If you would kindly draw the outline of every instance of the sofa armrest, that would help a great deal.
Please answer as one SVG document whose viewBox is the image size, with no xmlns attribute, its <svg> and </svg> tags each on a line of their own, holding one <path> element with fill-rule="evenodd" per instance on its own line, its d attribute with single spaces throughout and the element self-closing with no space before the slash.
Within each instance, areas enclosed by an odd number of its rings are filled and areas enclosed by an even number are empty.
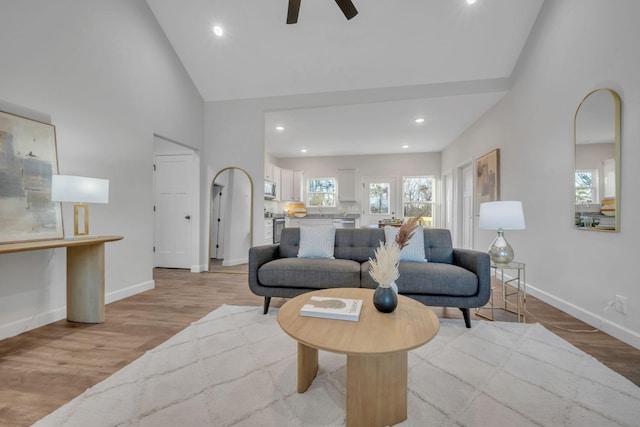
<svg viewBox="0 0 640 427">
<path fill-rule="evenodd" d="M 483 301 L 482 306 L 490 299 L 491 278 L 490 267 L 490 259 L 488 253 L 466 249 L 457 249 L 453 248 L 453 264 L 466 269 L 476 274 L 478 278 L 478 298 Z"/>
<path fill-rule="evenodd" d="M 251 291 L 256 290 L 259 285 L 258 278 L 258 271 L 261 266 L 270 261 L 279 258 L 279 244 L 274 244 L 272 245 L 254 246 L 249 249 L 248 272 L 248 279 Z"/>
</svg>

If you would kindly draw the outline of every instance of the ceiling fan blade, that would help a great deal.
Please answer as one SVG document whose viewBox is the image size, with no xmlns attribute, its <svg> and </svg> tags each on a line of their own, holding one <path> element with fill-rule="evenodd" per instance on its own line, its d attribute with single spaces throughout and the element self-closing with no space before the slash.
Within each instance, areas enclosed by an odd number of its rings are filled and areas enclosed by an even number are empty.
<svg viewBox="0 0 640 427">
<path fill-rule="evenodd" d="M 351 0 L 335 0 L 338 5 L 345 16 L 347 20 L 349 20 L 356 16 L 358 12 Z"/>
<path fill-rule="evenodd" d="M 289 24 L 293 24 L 297 23 L 300 8 L 301 0 L 289 0 L 288 9 L 287 19 L 286 23 Z"/>
</svg>

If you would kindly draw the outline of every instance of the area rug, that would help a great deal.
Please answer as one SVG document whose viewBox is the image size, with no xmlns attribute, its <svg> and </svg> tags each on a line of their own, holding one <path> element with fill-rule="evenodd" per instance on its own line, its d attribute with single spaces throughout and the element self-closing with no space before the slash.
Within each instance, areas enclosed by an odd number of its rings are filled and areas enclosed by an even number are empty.
<svg viewBox="0 0 640 427">
<path fill-rule="evenodd" d="M 258 307 L 222 306 L 186 329 L 38 422 L 36 426 L 339 426 L 345 425 L 345 406 L 346 356 L 319 351 L 319 373 L 305 394 L 296 393 L 296 342 L 281 331 L 276 319 L 277 310 L 272 309 L 266 317 Z M 409 353 L 408 418 L 400 426 L 495 426 L 500 425 L 535 426 L 640 426 L 640 388 L 538 324 L 526 324 L 478 321 L 468 330 L 461 320 L 441 319 L 441 331 L 430 343 Z"/>
</svg>

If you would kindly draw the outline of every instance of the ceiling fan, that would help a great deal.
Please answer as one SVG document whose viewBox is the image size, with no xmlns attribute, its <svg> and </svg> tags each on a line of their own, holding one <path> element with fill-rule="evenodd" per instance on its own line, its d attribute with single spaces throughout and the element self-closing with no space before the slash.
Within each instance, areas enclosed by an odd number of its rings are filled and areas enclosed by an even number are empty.
<svg viewBox="0 0 640 427">
<path fill-rule="evenodd" d="M 347 19 L 348 21 L 358 14 L 358 12 L 351 0 L 335 0 L 337 4 Z M 298 20 L 298 16 L 300 8 L 301 0 L 289 0 L 288 9 L 287 20 L 287 24 L 295 24 Z"/>
</svg>

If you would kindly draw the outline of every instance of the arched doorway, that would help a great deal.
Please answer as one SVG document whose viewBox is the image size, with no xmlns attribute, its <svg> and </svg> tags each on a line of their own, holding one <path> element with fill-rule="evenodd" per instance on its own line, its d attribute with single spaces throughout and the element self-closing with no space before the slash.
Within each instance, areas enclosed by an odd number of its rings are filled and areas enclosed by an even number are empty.
<svg viewBox="0 0 640 427">
<path fill-rule="evenodd" d="M 210 188 L 210 194 L 209 261 L 208 271 L 211 270 L 212 260 L 222 261 L 222 266 L 231 266 L 248 263 L 248 252 L 252 242 L 253 183 L 248 173 L 239 167 L 228 167 L 223 169 L 213 178 Z"/>
</svg>

